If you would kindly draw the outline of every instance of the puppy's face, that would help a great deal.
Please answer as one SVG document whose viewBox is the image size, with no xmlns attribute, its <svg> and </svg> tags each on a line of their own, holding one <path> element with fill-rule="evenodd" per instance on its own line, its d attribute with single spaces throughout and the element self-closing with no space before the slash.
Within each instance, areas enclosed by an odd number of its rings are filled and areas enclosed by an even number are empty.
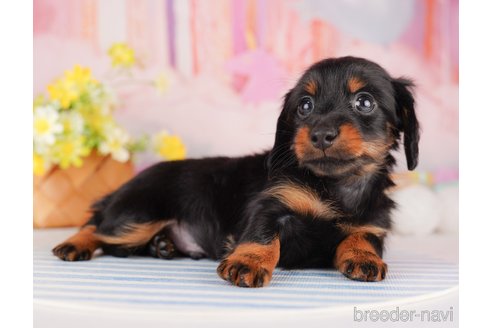
<svg viewBox="0 0 492 328">
<path fill-rule="evenodd" d="M 409 169 L 413 169 L 417 164 L 418 150 L 418 127 L 413 106 L 413 97 L 408 88 L 412 84 L 408 81 L 392 79 L 379 65 L 360 58 L 344 57 L 322 61 L 309 68 L 296 85 L 286 96 L 284 107 L 278 123 L 276 141 L 273 153 L 278 153 L 287 146 L 294 155 L 298 166 L 307 168 L 318 176 L 339 176 L 347 174 L 362 174 L 375 171 L 385 164 L 390 149 L 395 148 L 401 132 L 405 132 L 405 144 Z"/>
</svg>

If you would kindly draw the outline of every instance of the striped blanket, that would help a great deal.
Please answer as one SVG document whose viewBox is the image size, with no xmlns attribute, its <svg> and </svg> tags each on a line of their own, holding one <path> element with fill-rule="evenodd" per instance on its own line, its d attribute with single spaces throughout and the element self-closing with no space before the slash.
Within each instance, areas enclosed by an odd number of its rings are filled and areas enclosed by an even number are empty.
<svg viewBox="0 0 492 328">
<path fill-rule="evenodd" d="M 217 262 L 207 260 L 175 259 L 170 261 L 150 258 L 134 257 L 124 259 L 105 256 L 99 256 L 89 262 L 63 262 L 45 251 L 34 251 L 34 301 L 39 303 L 79 308 L 84 307 L 110 308 L 123 310 L 136 309 L 154 310 L 171 309 L 175 310 L 252 309 L 264 310 L 284 309 L 329 308 L 358 305 L 427 298 L 444 294 L 458 286 L 458 269 L 457 265 L 412 254 L 400 253 L 389 253 L 385 258 L 389 268 L 389 273 L 383 282 L 369 283 L 352 281 L 333 270 L 285 270 L 277 269 L 269 286 L 265 288 L 253 289 L 234 287 L 219 278 L 216 273 Z"/>
</svg>

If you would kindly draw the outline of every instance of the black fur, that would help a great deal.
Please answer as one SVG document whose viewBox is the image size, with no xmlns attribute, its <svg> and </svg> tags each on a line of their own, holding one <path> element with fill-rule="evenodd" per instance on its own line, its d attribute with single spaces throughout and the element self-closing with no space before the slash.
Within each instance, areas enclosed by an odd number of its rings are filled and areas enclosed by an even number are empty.
<svg viewBox="0 0 492 328">
<path fill-rule="evenodd" d="M 405 133 L 404 142 L 409 170 L 417 166 L 419 130 L 414 108 L 414 100 L 410 88 L 413 84 L 406 80 L 392 78 L 379 65 L 361 58 L 345 57 L 324 60 L 311 66 L 285 97 L 282 111 L 278 120 L 274 146 L 272 150 L 261 154 L 237 158 L 220 157 L 159 163 L 147 169 L 117 190 L 96 203 L 93 208 L 94 214 L 88 224 L 96 225 L 98 233 L 105 235 L 118 235 L 123 225 L 130 223 L 144 223 L 172 219 L 186 227 L 207 258 L 220 259 L 235 245 L 225 246 L 232 235 L 234 245 L 246 242 L 269 243 L 275 236 L 279 236 L 281 248 L 279 266 L 284 268 L 325 267 L 333 266 L 333 259 L 338 245 L 347 236 L 347 232 L 340 228 L 340 224 L 355 226 L 368 225 L 389 229 L 391 225 L 390 212 L 394 205 L 393 201 L 385 194 L 385 190 L 393 185 L 389 175 L 395 162 L 388 149 L 379 162 L 367 156 L 351 157 L 343 152 L 304 162 L 294 151 L 294 140 L 301 127 L 338 129 L 344 124 L 354 126 L 364 141 L 390 140 L 390 149 L 397 150 L 401 132 Z M 287 180 L 300 186 L 308 187 L 316 193 L 320 199 L 330 201 L 340 213 L 335 219 L 325 220 L 303 215 L 288 208 L 277 199 L 264 193 L 267 188 Z M 149 245 L 130 247 L 122 245 L 102 245 L 106 253 L 118 256 L 147 253 Z M 360 113 L 354 107 L 354 99 L 359 92 L 367 92 L 373 96 L 377 105 L 371 113 Z M 307 118 L 298 114 L 301 98 L 310 96 L 315 105 L 313 111 Z M 347 80 L 356 75 L 366 83 L 355 95 L 347 90 Z M 367 233 L 366 238 L 381 255 L 383 248 L 383 239 Z M 308 95 L 304 85 L 313 80 L 317 87 L 315 95 Z M 377 169 L 363 173 L 362 168 L 371 164 L 377 164 Z"/>
</svg>

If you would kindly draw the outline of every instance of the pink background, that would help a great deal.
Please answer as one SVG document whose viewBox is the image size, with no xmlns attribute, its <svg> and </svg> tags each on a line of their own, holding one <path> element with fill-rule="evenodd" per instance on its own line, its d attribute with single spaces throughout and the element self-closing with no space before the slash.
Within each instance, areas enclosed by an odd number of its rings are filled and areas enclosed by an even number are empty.
<svg viewBox="0 0 492 328">
<path fill-rule="evenodd" d="M 405 75 L 414 79 L 417 84 L 418 115 L 422 126 L 421 161 L 418 169 L 429 171 L 456 170 L 458 166 L 458 0 L 385 0 L 369 1 L 359 0 L 303 1 L 257 0 L 209 1 L 187 0 L 144 1 L 139 0 L 34 0 L 34 95 L 44 92 L 47 84 L 76 63 L 91 67 L 96 77 L 103 80 L 110 64 L 105 52 L 113 42 L 126 42 L 134 48 L 143 68 L 137 75 L 141 78 L 154 78 L 162 72 L 170 79 L 170 86 L 163 95 L 144 87 L 118 89 L 122 101 L 116 112 L 118 120 L 133 133 L 152 133 L 164 128 L 181 136 L 188 147 L 189 157 L 216 155 L 241 155 L 270 148 L 273 143 L 276 119 L 280 108 L 282 95 L 290 88 L 305 68 L 314 62 L 325 57 L 350 55 L 366 57 L 379 63 L 395 76 Z M 139 162 L 142 167 L 154 158 L 141 156 Z M 400 167 L 404 168 L 403 155 L 399 154 Z"/>
</svg>

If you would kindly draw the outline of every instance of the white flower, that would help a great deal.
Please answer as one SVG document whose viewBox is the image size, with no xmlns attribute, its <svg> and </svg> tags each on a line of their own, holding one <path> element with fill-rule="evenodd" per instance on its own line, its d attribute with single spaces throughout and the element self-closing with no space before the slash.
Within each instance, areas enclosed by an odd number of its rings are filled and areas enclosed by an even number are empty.
<svg viewBox="0 0 492 328">
<path fill-rule="evenodd" d="M 112 112 L 112 108 L 117 104 L 117 98 L 113 90 L 105 85 L 100 85 L 94 86 L 88 85 L 87 90 L 93 102 L 99 105 L 101 109 L 101 113 L 104 115 L 108 115 Z"/>
<path fill-rule="evenodd" d="M 35 108 L 34 115 L 33 124 L 33 128 L 34 142 L 41 148 L 46 145 L 50 145 L 54 144 L 55 140 L 55 135 L 63 131 L 63 127 L 59 120 L 59 115 L 55 107 L 48 105 Z"/>
<path fill-rule="evenodd" d="M 105 139 L 99 146 L 100 153 L 104 155 L 111 154 L 112 158 L 117 161 L 122 162 L 128 161 L 130 157 L 130 151 L 126 148 L 130 140 L 130 136 L 122 129 L 116 126 L 109 126 L 106 128 Z"/>
<path fill-rule="evenodd" d="M 60 121 L 63 127 L 63 131 L 65 134 L 78 135 L 82 134 L 83 132 L 84 126 L 84 122 L 83 118 L 78 112 L 72 111 L 65 111 L 60 114 Z"/>
</svg>

